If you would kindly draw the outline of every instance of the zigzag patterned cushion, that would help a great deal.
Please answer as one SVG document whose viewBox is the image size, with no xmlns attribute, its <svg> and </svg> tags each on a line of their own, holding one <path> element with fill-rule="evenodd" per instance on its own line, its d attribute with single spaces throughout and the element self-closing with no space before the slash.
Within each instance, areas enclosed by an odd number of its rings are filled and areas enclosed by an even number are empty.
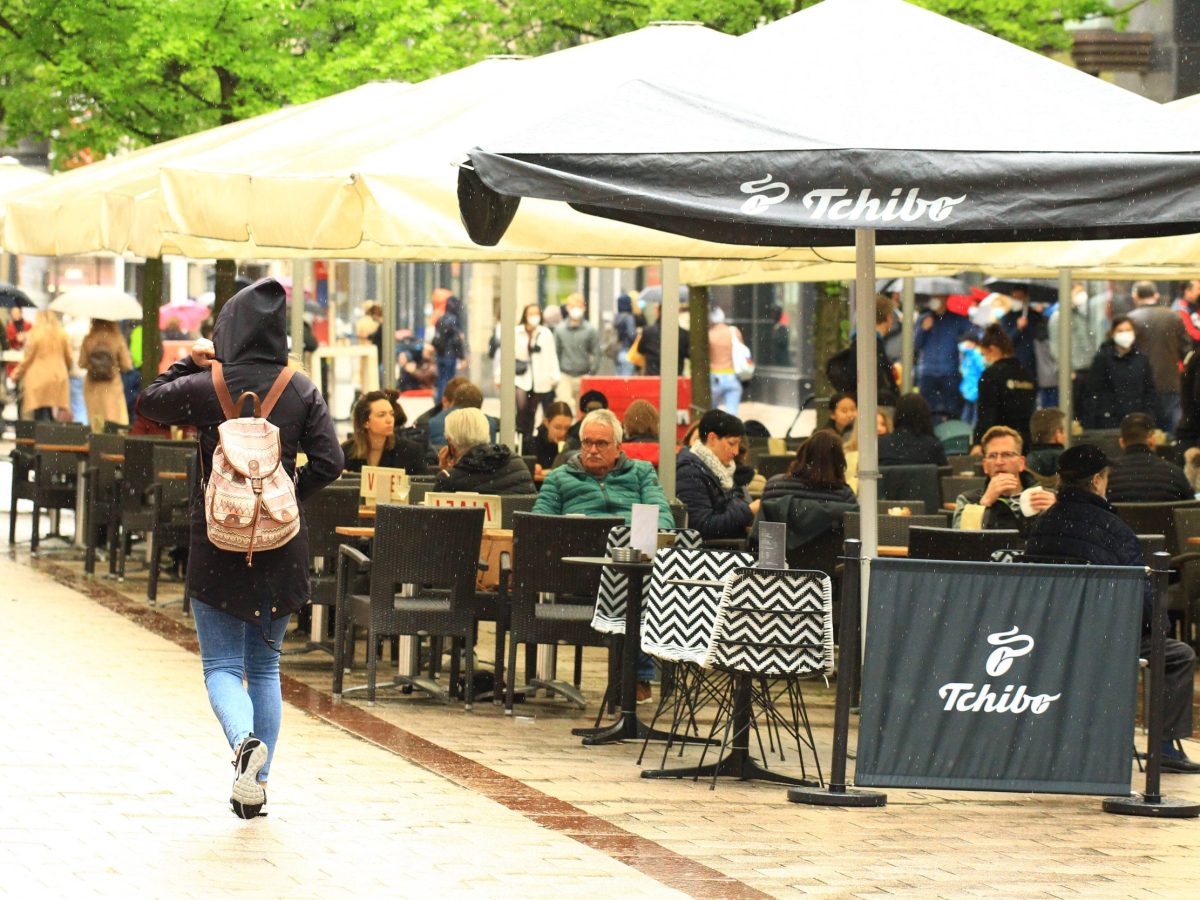
<svg viewBox="0 0 1200 900">
<path fill-rule="evenodd" d="M 708 650 L 722 593 L 721 584 L 738 568 L 753 565 L 755 558 L 753 553 L 712 550 L 671 548 L 658 551 L 656 555 L 643 610 L 641 645 L 644 652 L 666 661 L 702 663 Z M 709 582 L 713 584 L 696 584 L 687 582 Z"/>
<path fill-rule="evenodd" d="M 627 609 L 628 579 L 626 575 L 606 566 L 602 572 L 592 624 L 593 628 L 602 633 L 623 635 L 625 631 L 625 617 Z M 613 549 L 629 546 L 631 526 L 621 525 L 610 529 L 606 546 L 606 555 L 611 557 Z M 698 531 L 687 529 L 659 529 L 672 531 L 677 535 L 675 546 L 681 548 L 700 548 L 703 539 Z M 643 609 L 649 594 L 649 582 L 643 582 Z"/>
<path fill-rule="evenodd" d="M 738 568 L 725 584 L 704 666 L 760 675 L 807 675 L 832 672 L 833 663 L 832 594 L 830 579 L 824 573 L 813 571 Z"/>
</svg>

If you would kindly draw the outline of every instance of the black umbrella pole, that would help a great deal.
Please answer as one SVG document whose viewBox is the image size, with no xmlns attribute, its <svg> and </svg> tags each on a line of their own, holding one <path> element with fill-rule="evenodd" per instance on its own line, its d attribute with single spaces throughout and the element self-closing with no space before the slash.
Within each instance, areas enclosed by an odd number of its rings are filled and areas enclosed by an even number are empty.
<svg viewBox="0 0 1200 900">
<path fill-rule="evenodd" d="M 1163 735 L 1165 651 L 1167 620 L 1167 597 L 1170 566 L 1170 555 L 1160 550 L 1153 555 L 1153 599 L 1149 667 L 1146 677 L 1150 678 L 1149 707 L 1145 712 L 1147 719 L 1147 737 L 1145 787 L 1144 794 L 1104 799 L 1102 806 L 1104 811 L 1116 814 L 1164 818 L 1194 818 L 1200 815 L 1200 804 L 1189 801 L 1162 797 L 1160 785 Z"/>
<path fill-rule="evenodd" d="M 844 568 L 840 609 L 839 653 L 830 781 L 827 789 L 802 787 L 791 788 L 788 792 L 788 801 L 813 805 L 835 806 L 878 807 L 886 804 L 886 795 L 880 792 L 847 789 L 846 778 L 850 713 L 861 641 L 860 616 L 862 542 L 848 539 L 845 543 Z"/>
</svg>

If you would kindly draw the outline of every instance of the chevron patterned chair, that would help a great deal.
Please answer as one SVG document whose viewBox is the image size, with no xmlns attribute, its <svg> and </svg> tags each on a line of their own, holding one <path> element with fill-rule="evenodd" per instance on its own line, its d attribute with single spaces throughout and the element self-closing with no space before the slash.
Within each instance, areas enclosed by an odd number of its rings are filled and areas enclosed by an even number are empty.
<svg viewBox="0 0 1200 900">
<path fill-rule="evenodd" d="M 624 635 L 628 592 L 628 577 L 617 570 L 608 566 L 602 570 L 591 627 L 600 633 L 612 635 Z M 618 667 L 620 655 L 614 652 L 610 657 L 609 683 L 599 708 L 596 723 L 598 727 L 606 709 L 614 708 L 619 695 L 620 676 Z M 698 531 L 684 528 L 659 529 L 660 533 L 667 532 L 676 534 L 674 547 L 684 549 L 695 549 L 702 546 L 703 540 Z M 630 546 L 631 527 L 627 525 L 620 525 L 609 530 L 605 556 L 612 557 L 612 550 Z M 649 580 L 643 586 L 643 610 L 650 591 Z"/>
<path fill-rule="evenodd" d="M 726 578 L 711 638 L 703 666 L 730 674 L 718 702 L 718 712 L 710 737 L 723 730 L 723 751 L 732 748 L 732 756 L 712 772 L 714 788 L 718 773 L 792 781 L 766 771 L 759 720 L 765 723 L 770 748 L 784 758 L 783 733 L 795 741 L 801 765 L 801 779 L 807 778 L 804 747 L 812 754 L 818 783 L 822 782 L 820 763 L 799 682 L 802 678 L 829 674 L 833 668 L 832 592 L 830 578 L 822 572 L 739 567 Z M 740 753 L 748 755 L 750 730 L 754 732 L 764 764 L 761 768 L 746 760 L 731 766 L 728 761 Z M 789 707 L 787 716 L 779 707 L 784 699 Z"/>
<path fill-rule="evenodd" d="M 671 693 L 661 692 L 651 726 L 666 714 L 670 714 L 672 723 L 663 756 L 664 763 L 678 736 L 681 753 L 686 745 L 688 731 L 696 732 L 696 713 L 713 692 L 702 666 L 710 644 L 725 579 L 738 568 L 754 565 L 754 554 L 707 549 L 686 549 L 677 547 L 658 550 L 644 599 L 641 638 L 642 651 L 665 663 L 675 665 L 675 688 Z M 646 748 L 645 743 L 638 761 L 642 761 Z"/>
</svg>

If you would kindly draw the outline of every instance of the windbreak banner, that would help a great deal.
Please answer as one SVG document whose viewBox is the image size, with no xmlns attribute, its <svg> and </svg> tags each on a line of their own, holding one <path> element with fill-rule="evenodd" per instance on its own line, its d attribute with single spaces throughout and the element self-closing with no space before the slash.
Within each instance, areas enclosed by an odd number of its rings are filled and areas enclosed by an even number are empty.
<svg viewBox="0 0 1200 900">
<path fill-rule="evenodd" d="M 867 786 L 1115 795 L 1128 795 L 1131 775 L 1130 743 L 1134 724 L 1144 569 L 1111 567 L 967 563 L 889 559 L 872 560 L 855 784 Z"/>
</svg>

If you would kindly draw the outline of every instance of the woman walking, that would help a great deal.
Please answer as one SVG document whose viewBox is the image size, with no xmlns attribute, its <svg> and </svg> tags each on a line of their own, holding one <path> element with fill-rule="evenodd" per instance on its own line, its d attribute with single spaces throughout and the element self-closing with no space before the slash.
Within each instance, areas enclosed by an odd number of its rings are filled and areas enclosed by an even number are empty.
<svg viewBox="0 0 1200 900">
<path fill-rule="evenodd" d="M 1135 328 L 1128 316 L 1117 316 L 1113 321 L 1109 338 L 1100 346 L 1089 369 L 1083 394 L 1085 403 L 1079 417 L 1087 429 L 1117 429 L 1126 415 L 1133 412 L 1144 412 L 1159 422 L 1163 421 L 1149 357 L 1142 353 L 1135 345 Z"/>
<path fill-rule="evenodd" d="M 44 309 L 39 315 L 34 325 L 27 333 L 23 358 L 13 375 L 14 380 L 22 382 L 22 415 L 41 421 L 53 421 L 56 409 L 70 409 L 69 371 L 72 363 L 69 339 L 56 313 Z"/>
<path fill-rule="evenodd" d="M 267 777 L 276 748 L 282 709 L 279 675 L 279 650 L 291 615 L 309 601 L 309 544 L 302 503 L 299 533 L 277 549 L 255 552 L 251 567 L 245 553 L 220 549 L 208 540 L 202 488 L 198 483 L 193 495 L 189 571 L 189 586 L 209 700 L 234 754 L 235 778 L 230 801 L 236 815 L 253 819 L 265 806 Z M 288 361 L 284 289 L 275 279 L 265 279 L 243 289 L 224 305 L 216 322 L 212 346 L 194 346 L 191 357 L 174 364 L 141 394 L 138 413 L 164 425 L 194 425 L 199 433 L 202 472 L 211 472 L 213 452 L 219 440 L 217 426 L 226 420 L 216 392 L 212 368 L 214 359 L 221 363 L 221 374 L 232 399 L 249 390 L 265 398 Z M 294 372 L 268 417 L 279 429 L 281 463 L 295 482 L 300 502 L 339 476 L 344 460 L 329 411 L 316 387 L 305 376 Z M 307 453 L 308 464 L 296 470 L 297 449 Z"/>
<path fill-rule="evenodd" d="M 82 342 L 78 363 L 85 373 L 83 390 L 88 422 L 95 424 L 99 420 L 127 425 L 129 418 L 122 376 L 133 368 L 132 356 L 115 322 L 93 319 L 90 330 Z"/>
<path fill-rule="evenodd" d="M 530 303 L 523 311 L 522 324 L 517 327 L 515 350 L 516 426 L 524 441 L 532 441 L 537 407 L 541 405 L 544 417 L 549 415 L 550 406 L 555 398 L 555 388 L 561 377 L 554 333 L 542 323 L 539 306 Z"/>
</svg>

